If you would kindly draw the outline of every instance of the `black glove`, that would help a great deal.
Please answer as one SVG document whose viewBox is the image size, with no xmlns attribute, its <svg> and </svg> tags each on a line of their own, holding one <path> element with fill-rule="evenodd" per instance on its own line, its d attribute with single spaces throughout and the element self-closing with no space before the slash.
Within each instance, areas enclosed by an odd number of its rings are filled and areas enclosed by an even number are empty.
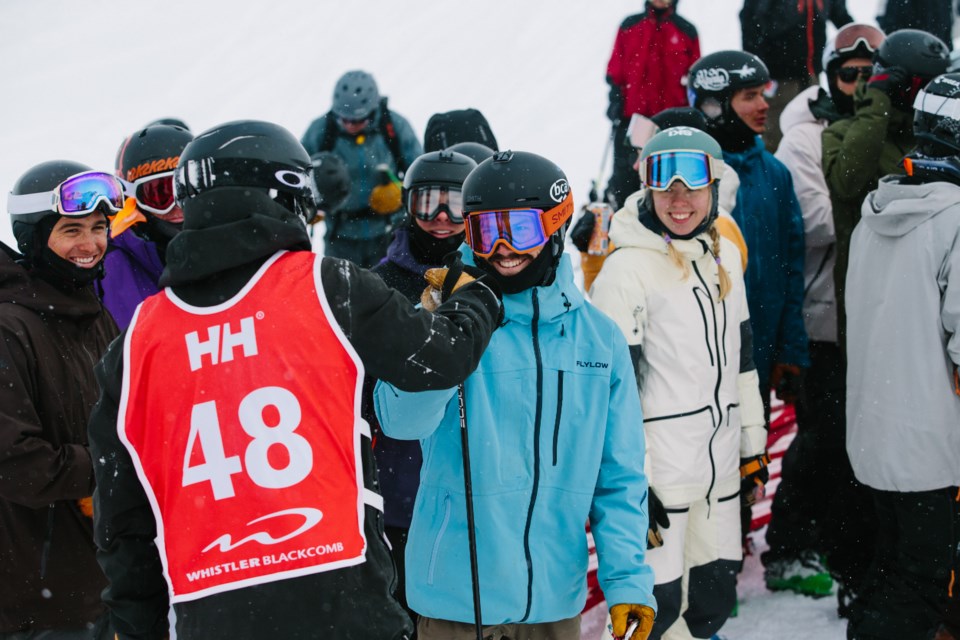
<svg viewBox="0 0 960 640">
<path fill-rule="evenodd" d="M 486 275 L 484 271 L 475 266 L 464 264 L 459 251 L 453 251 L 445 256 L 443 261 L 448 270 L 441 289 L 441 303 L 446 301 L 457 287 L 457 284 L 463 274 L 467 274 L 471 280 L 478 280 Z"/>
<path fill-rule="evenodd" d="M 589 245 L 596 223 L 594 214 L 583 207 L 581 210 L 581 216 L 574 225 L 571 231 L 571 239 L 575 247 L 582 253 L 588 252 Z"/>
<path fill-rule="evenodd" d="M 899 94 L 907 88 L 909 79 L 908 73 L 904 68 L 897 66 L 893 66 L 888 68 L 877 71 L 874 75 L 869 78 L 867 87 L 877 89 L 884 93 L 892 99 L 896 98 Z"/>
<path fill-rule="evenodd" d="M 740 463 L 741 487 L 741 503 L 746 506 L 751 506 L 763 497 L 765 493 L 765 486 L 769 479 L 769 457 L 765 454 L 748 458 L 741 458 Z"/>
<path fill-rule="evenodd" d="M 663 540 L 658 528 L 669 528 L 670 524 L 669 517 L 661 501 L 656 495 L 651 486 L 648 490 L 648 518 L 649 522 L 648 526 L 647 549 L 652 549 L 663 545 Z"/>
<path fill-rule="evenodd" d="M 795 404 L 802 388 L 804 375 L 802 369 L 795 365 L 780 363 L 776 363 L 773 368 L 771 374 L 771 386 L 774 390 L 777 398 L 786 403 Z"/>
<path fill-rule="evenodd" d="M 609 104 L 606 115 L 610 119 L 614 126 L 617 126 L 623 119 L 624 100 L 621 88 L 617 85 L 611 83 L 609 93 Z"/>
</svg>

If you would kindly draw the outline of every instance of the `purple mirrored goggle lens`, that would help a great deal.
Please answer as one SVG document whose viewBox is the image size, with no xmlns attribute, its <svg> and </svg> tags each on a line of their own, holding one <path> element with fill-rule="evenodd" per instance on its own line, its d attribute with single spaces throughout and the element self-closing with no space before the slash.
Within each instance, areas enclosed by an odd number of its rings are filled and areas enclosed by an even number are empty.
<svg viewBox="0 0 960 640">
<path fill-rule="evenodd" d="M 93 212 L 102 201 L 110 208 L 114 212 L 121 210 L 124 203 L 124 193 L 122 185 L 116 177 L 110 174 L 102 172 L 88 172 L 71 177 L 59 185 L 56 191 L 56 202 L 58 211 L 63 215 L 83 215 Z"/>
<path fill-rule="evenodd" d="M 547 239 L 541 217 L 542 211 L 534 209 L 481 212 L 467 216 L 467 241 L 474 253 L 485 258 L 493 254 L 499 241 L 502 242 L 519 254 L 529 252 L 546 243 Z"/>
<path fill-rule="evenodd" d="M 461 189 L 446 187 L 421 187 L 409 190 L 407 205 L 408 211 L 417 218 L 427 221 L 433 220 L 439 215 L 440 211 L 445 211 L 451 222 L 459 224 L 463 222 L 463 201 Z"/>
</svg>

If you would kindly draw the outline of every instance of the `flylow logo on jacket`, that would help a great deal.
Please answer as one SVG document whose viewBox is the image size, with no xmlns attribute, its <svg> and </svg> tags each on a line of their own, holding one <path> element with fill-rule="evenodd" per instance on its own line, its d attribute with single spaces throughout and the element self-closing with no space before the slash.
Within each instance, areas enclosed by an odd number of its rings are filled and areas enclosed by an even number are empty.
<svg viewBox="0 0 960 640">
<path fill-rule="evenodd" d="M 611 366 L 606 362 L 592 361 L 584 361 L 576 360 L 576 366 L 582 368 L 607 369 Z"/>
</svg>

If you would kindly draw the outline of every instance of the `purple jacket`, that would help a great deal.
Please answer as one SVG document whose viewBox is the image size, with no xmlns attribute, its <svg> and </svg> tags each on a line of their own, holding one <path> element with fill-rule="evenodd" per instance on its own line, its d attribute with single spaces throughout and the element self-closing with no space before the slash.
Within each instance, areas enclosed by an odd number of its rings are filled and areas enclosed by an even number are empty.
<svg viewBox="0 0 960 640">
<path fill-rule="evenodd" d="M 105 274 L 102 284 L 102 300 L 121 330 L 125 329 L 129 324 L 136 308 L 145 298 L 159 292 L 158 281 L 164 267 L 155 243 L 143 239 L 131 230 L 110 239 L 110 243 L 104 264 Z"/>
</svg>

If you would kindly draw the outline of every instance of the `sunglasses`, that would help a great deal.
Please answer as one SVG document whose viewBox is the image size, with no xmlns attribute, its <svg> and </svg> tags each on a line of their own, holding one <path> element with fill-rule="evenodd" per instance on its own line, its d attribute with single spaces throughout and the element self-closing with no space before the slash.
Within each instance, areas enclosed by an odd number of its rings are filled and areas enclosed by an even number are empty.
<svg viewBox="0 0 960 640">
<path fill-rule="evenodd" d="M 460 189 L 443 186 L 427 186 L 408 190 L 407 196 L 407 210 L 416 218 L 426 221 L 433 221 L 443 210 L 452 223 L 459 224 L 464 222 L 463 211 L 463 197 Z"/>
<path fill-rule="evenodd" d="M 657 191 L 666 191 L 672 183 L 678 180 L 682 182 L 690 189 L 698 189 L 708 186 L 722 173 L 722 162 L 703 152 L 690 150 L 691 151 L 671 151 L 652 154 L 641 162 L 640 171 L 640 176 L 643 183 L 647 188 Z"/>
<path fill-rule="evenodd" d="M 174 188 L 174 177 L 175 171 L 168 171 L 137 179 L 132 182 L 122 181 L 125 188 L 126 195 L 134 198 L 140 208 L 153 214 L 162 216 L 168 214 L 176 206 Z"/>
<path fill-rule="evenodd" d="M 858 77 L 865 78 L 869 78 L 873 72 L 873 68 L 870 64 L 865 66 L 856 66 L 842 67 L 837 70 L 837 75 L 838 79 L 844 82 L 849 83 L 856 81 Z"/>
<path fill-rule="evenodd" d="M 46 192 L 20 195 L 9 194 L 8 199 L 8 212 L 12 215 L 20 215 L 34 213 L 41 211 L 53 211 L 65 216 L 84 216 L 94 212 L 103 202 L 113 214 L 118 212 L 124 205 L 124 189 L 118 178 L 106 172 L 88 171 L 71 177 L 59 184 L 54 190 Z"/>
<path fill-rule="evenodd" d="M 476 255 L 482 258 L 488 258 L 494 254 L 498 245 L 503 245 L 517 254 L 529 253 L 544 245 L 552 234 L 556 232 L 572 216 L 574 207 L 572 193 L 568 193 L 564 200 L 556 206 L 548 210 L 536 209 L 516 209 L 485 211 L 471 213 L 466 216 L 466 241 Z"/>
<path fill-rule="evenodd" d="M 353 119 L 341 117 L 339 118 L 339 122 L 344 126 L 356 126 L 367 123 L 371 120 L 371 116 L 365 116 L 367 117 L 357 119 Z"/>
</svg>

